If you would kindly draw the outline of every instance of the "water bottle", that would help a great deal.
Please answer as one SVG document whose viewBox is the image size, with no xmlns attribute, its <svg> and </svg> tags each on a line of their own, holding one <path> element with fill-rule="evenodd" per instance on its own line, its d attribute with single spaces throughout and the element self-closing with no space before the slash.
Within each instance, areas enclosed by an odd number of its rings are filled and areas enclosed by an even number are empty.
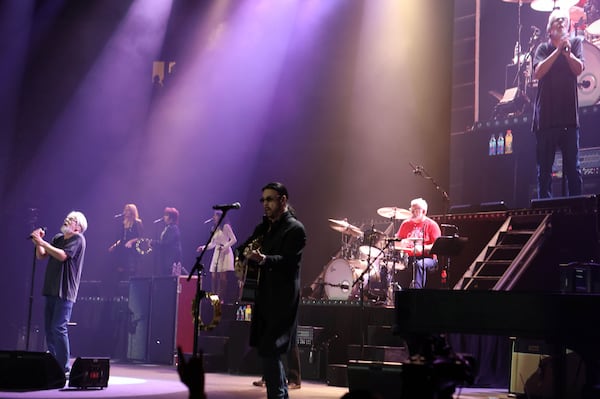
<svg viewBox="0 0 600 399">
<path fill-rule="evenodd" d="M 513 149 L 512 145 L 513 139 L 512 131 L 513 130 L 509 129 L 506 131 L 505 140 L 505 148 L 504 152 L 505 154 L 509 154 L 513 153 Z"/>
<path fill-rule="evenodd" d="M 244 320 L 249 321 L 251 321 L 251 311 L 252 313 L 251 305 L 249 304 L 247 304 L 245 310 L 245 315 Z"/>
<path fill-rule="evenodd" d="M 489 156 L 493 156 L 496 155 L 496 139 L 494 134 L 492 134 L 490 139 L 489 142 Z"/>
<path fill-rule="evenodd" d="M 505 144 L 504 137 L 502 133 L 499 133 L 497 141 L 496 149 L 496 153 L 497 155 L 501 155 L 504 154 L 504 149 Z"/>
</svg>

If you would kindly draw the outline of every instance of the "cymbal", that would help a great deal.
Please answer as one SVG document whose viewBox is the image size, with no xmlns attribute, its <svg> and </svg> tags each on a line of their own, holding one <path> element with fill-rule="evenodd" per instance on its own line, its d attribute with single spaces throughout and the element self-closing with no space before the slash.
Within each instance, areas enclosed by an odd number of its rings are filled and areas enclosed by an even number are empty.
<svg viewBox="0 0 600 399">
<path fill-rule="evenodd" d="M 409 219 L 412 215 L 410 211 L 406 209 L 402 208 L 394 207 L 382 207 L 377 210 L 377 213 L 381 216 L 385 218 L 398 219 Z"/>
<path fill-rule="evenodd" d="M 550 12 L 557 8 L 564 9 L 562 10 L 567 10 L 571 7 L 577 4 L 580 0 L 533 0 L 531 3 L 531 8 L 537 11 Z"/>
<path fill-rule="evenodd" d="M 359 228 L 351 224 L 344 220 L 328 219 L 331 228 L 344 234 L 347 234 L 356 237 L 361 237 L 363 233 Z"/>
</svg>

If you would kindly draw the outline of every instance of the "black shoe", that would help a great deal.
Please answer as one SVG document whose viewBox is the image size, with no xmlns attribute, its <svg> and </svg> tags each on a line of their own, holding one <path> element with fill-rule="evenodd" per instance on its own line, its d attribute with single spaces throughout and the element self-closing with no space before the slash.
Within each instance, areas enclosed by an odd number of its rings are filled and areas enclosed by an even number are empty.
<svg viewBox="0 0 600 399">
<path fill-rule="evenodd" d="M 253 387 L 254 386 L 261 387 L 265 387 L 266 385 L 265 381 L 261 379 L 262 380 L 259 380 L 252 382 Z"/>
</svg>

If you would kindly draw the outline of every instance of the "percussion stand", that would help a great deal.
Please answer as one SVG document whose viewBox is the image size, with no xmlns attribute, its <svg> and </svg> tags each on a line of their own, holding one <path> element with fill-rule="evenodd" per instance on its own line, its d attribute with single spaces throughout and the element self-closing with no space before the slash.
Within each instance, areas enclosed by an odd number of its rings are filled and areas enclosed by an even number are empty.
<svg viewBox="0 0 600 399">
<path fill-rule="evenodd" d="M 215 227 L 211 229 L 211 233 L 199 256 L 196 257 L 196 261 L 188 276 L 187 280 L 189 282 L 195 272 L 197 274 L 195 299 L 193 305 L 192 314 L 194 318 L 193 353 L 194 356 L 199 355 L 198 346 L 198 338 L 200 326 L 199 327 L 200 319 L 200 303 L 202 298 L 206 295 L 206 291 L 202 290 L 202 276 L 204 272 L 204 266 L 201 261 L 216 231 L 223 221 L 229 208 L 222 209 L 219 219 Z"/>
<path fill-rule="evenodd" d="M 364 355 L 363 351 L 364 351 L 366 332 L 364 326 L 364 275 L 370 272 L 372 266 L 375 262 L 383 253 L 382 250 L 378 255 L 374 257 L 368 256 L 367 261 L 367 266 L 353 283 L 351 287 L 352 288 L 358 283 L 360 283 L 359 288 L 359 303 L 360 311 L 359 326 L 359 330 L 361 333 L 361 356 Z"/>
</svg>

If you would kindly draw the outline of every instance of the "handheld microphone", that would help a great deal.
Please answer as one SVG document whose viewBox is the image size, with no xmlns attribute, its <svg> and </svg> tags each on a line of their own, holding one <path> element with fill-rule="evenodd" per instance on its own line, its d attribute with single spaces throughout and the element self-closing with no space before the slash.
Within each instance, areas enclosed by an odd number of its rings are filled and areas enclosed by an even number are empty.
<svg viewBox="0 0 600 399">
<path fill-rule="evenodd" d="M 122 213 L 118 213 L 120 214 L 116 214 L 115 213 L 114 218 L 119 218 L 125 215 Z"/>
<path fill-rule="evenodd" d="M 226 204 L 214 205 L 212 208 L 216 210 L 227 211 L 225 210 L 236 209 L 240 209 L 241 205 L 239 202 L 237 202 L 230 204 Z"/>
<path fill-rule="evenodd" d="M 204 224 L 207 224 L 213 221 L 213 220 L 214 219 L 210 218 L 206 220 L 205 219 Z"/>
<path fill-rule="evenodd" d="M 163 219 L 161 216 L 161 218 L 154 220 L 153 223 L 155 224 L 160 222 L 164 220 Z"/>
<path fill-rule="evenodd" d="M 40 227 L 43 231 L 45 234 L 47 231 L 47 227 Z M 27 237 L 25 238 L 28 239 L 28 240 L 34 238 L 32 237 L 34 236 L 30 235 Z"/>
</svg>

